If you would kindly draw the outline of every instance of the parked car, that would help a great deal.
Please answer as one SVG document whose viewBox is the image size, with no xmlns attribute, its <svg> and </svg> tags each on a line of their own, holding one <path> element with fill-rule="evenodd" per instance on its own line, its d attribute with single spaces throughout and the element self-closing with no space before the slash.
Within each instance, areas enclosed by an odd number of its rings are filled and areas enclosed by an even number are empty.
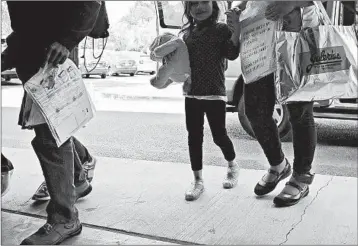
<svg viewBox="0 0 358 246">
<path fill-rule="evenodd" d="M 228 61 L 228 67 L 225 73 L 226 79 L 226 85 L 228 101 L 227 102 L 227 112 L 237 112 L 240 123 L 246 132 L 251 136 L 255 138 L 254 132 L 251 127 L 250 123 L 245 114 L 244 101 L 243 92 L 244 94 L 244 82 L 241 73 L 240 57 L 234 61 Z M 349 120 L 358 120 L 358 99 L 336 99 L 332 100 L 328 100 L 314 103 L 314 116 L 317 118 L 342 119 Z M 181 19 L 179 14 L 183 12 L 182 5 L 169 2 L 171 4 L 162 4 L 161 1 L 157 1 L 159 21 L 161 28 L 171 29 L 175 32 L 182 27 Z M 344 9 L 340 1 L 327 1 L 325 4 L 326 11 L 331 20 L 334 25 L 350 25 L 357 24 L 357 15 L 352 11 L 348 11 Z M 288 110 L 286 105 L 276 103 L 273 117 L 278 127 L 280 138 L 284 139 L 290 135 L 291 127 L 289 120 Z M 358 1 L 345 1 L 354 9 L 358 10 Z M 178 16 L 173 15 L 173 10 L 174 9 Z M 172 14 L 163 14 L 167 11 Z M 221 9 L 222 14 L 226 9 Z M 221 8 L 224 6 L 221 3 Z M 169 10 L 170 6 L 173 9 Z"/>
<path fill-rule="evenodd" d="M 141 54 L 140 57 L 138 65 L 138 69 L 137 73 L 149 73 L 150 75 L 154 75 L 156 72 L 157 63 L 151 60 L 149 55 L 145 54 Z"/>
<path fill-rule="evenodd" d="M 120 52 L 116 52 L 116 57 L 114 62 L 113 63 L 111 72 L 113 74 L 111 75 L 128 74 L 131 76 L 134 76 L 138 71 L 138 66 L 140 54 L 139 52 L 131 51 L 118 51 Z"/>
<path fill-rule="evenodd" d="M 81 72 L 84 77 L 88 78 L 92 75 L 96 75 L 101 76 L 102 79 L 105 79 L 110 73 L 111 66 L 106 62 L 105 61 L 101 61 L 97 63 L 96 61 L 93 61 L 85 65 L 83 61 L 79 66 Z"/>
<path fill-rule="evenodd" d="M 1 75 L 2 81 L 8 82 L 12 79 L 14 78 L 18 78 L 18 76 L 15 70 L 16 69 L 10 69 L 12 70 L 7 70 L 2 72 Z"/>
</svg>

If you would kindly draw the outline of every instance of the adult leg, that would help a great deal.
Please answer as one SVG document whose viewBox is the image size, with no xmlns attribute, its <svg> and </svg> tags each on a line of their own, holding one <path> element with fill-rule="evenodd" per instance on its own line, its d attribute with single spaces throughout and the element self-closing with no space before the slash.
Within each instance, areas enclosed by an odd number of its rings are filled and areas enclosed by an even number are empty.
<svg viewBox="0 0 358 246">
<path fill-rule="evenodd" d="M 245 85 L 245 111 L 256 137 L 266 156 L 271 167 L 266 175 L 259 181 L 254 190 L 255 194 L 260 195 L 264 195 L 274 190 L 279 182 L 291 174 L 291 168 L 282 151 L 280 137 L 279 139 L 278 129 L 272 117 L 276 100 L 275 94 L 274 75 L 271 74 L 251 84 Z"/>
<path fill-rule="evenodd" d="M 78 169 L 75 168 L 75 174 L 76 176 L 76 172 L 77 172 L 81 173 L 82 167 L 85 173 L 85 176 L 88 181 L 88 182 L 92 182 L 94 175 L 94 170 L 97 162 L 96 158 L 89 154 L 89 152 L 85 146 L 77 139 L 73 136 L 73 140 L 76 153 L 77 153 L 81 164 L 83 166 Z M 75 181 L 76 181 L 76 177 L 75 177 Z"/>
<path fill-rule="evenodd" d="M 81 198 L 87 195 L 92 191 L 92 187 L 89 183 L 92 181 L 96 160 L 94 157 L 90 156 L 86 148 L 74 137 L 72 137 L 73 142 L 74 162 L 74 184 L 76 188 L 76 193 L 80 199 Z M 38 201 L 46 201 L 51 199 L 46 182 L 44 181 L 39 187 L 36 191 L 32 197 L 33 200 Z"/>
<path fill-rule="evenodd" d="M 92 157 L 89 153 L 86 147 L 78 140 L 74 137 L 72 137 L 74 145 L 74 152 L 75 156 L 74 167 L 74 183 L 76 187 L 76 191 L 79 197 L 83 197 L 87 195 L 91 192 L 92 188 L 90 184 L 92 180 L 94 175 L 94 171 L 96 164 L 96 158 Z M 50 195 L 45 181 L 38 188 L 32 197 L 33 200 L 38 201 L 45 201 L 50 200 Z"/>
<path fill-rule="evenodd" d="M 59 221 L 57 220 L 69 221 L 76 219 L 74 202 L 75 204 L 76 196 L 74 182 L 74 159 L 75 161 L 73 142 L 72 138 L 66 141 L 62 146 L 58 147 L 46 123 L 44 124 L 33 127 L 36 135 L 32 142 L 32 145 L 40 162 L 47 185 L 52 198 L 47 207 L 48 217 L 49 215 L 48 221 Z"/>
<path fill-rule="evenodd" d="M 290 206 L 296 204 L 309 193 L 309 184 L 313 183 L 314 174 L 311 174 L 311 170 L 317 141 L 317 136 L 313 113 L 313 102 L 300 102 L 296 103 L 288 104 L 288 108 L 290 113 L 290 121 L 292 126 L 293 136 L 294 159 L 293 168 L 294 172 L 290 180 L 286 185 L 282 192 L 274 199 L 274 203 L 279 206 Z"/>
<path fill-rule="evenodd" d="M 274 111 L 275 102 L 276 100 L 275 95 L 274 78 L 272 74 L 271 74 L 253 83 L 245 85 L 244 95 L 245 97 L 245 113 L 249 120 L 256 137 L 264 152 L 271 166 L 278 166 L 284 159 L 284 154 L 283 154 L 277 126 L 272 116 Z"/>
<path fill-rule="evenodd" d="M 73 137 L 73 141 L 75 149 L 77 153 L 81 163 L 84 163 L 88 162 L 92 160 L 92 156 L 89 153 L 88 149 L 75 137 Z"/>
<path fill-rule="evenodd" d="M 296 174 L 301 175 L 305 174 L 310 173 L 315 152 L 317 141 L 317 135 L 315 123 L 313 113 L 313 102 L 300 102 L 296 103 L 288 104 L 288 109 L 290 113 L 290 121 L 292 126 L 294 155 L 293 169 Z"/>
<path fill-rule="evenodd" d="M 64 240 L 80 233 L 83 228 L 78 218 L 78 212 L 74 205 L 77 198 L 74 183 L 74 148 L 72 138 L 68 140 L 59 147 L 58 147 L 46 123 L 34 127 L 35 133 L 35 137 L 32 142 L 32 145 L 38 158 L 52 199 L 49 203 L 46 209 L 47 213 L 47 223 L 36 232 L 24 240 L 21 244 L 33 244 L 37 245 L 42 244 L 59 244 Z M 33 52 L 33 56 L 24 56 L 17 68 L 17 73 L 23 84 L 37 72 L 43 59 L 41 57 L 40 53 Z M 19 118 L 19 122 L 23 127 L 26 122 L 26 117 L 28 114 L 23 104 Z"/>
<path fill-rule="evenodd" d="M 78 218 L 78 212 L 75 207 L 75 203 L 77 199 L 74 183 L 74 150 L 72 137 L 59 147 L 57 147 L 56 143 L 46 123 L 34 127 L 36 137 L 32 140 L 32 145 L 40 162 L 51 199 L 46 209 L 48 215 L 47 219 L 47 223 L 36 232 L 24 240 L 21 244 L 57 244 L 68 238 L 80 233 L 83 228 Z"/>
</svg>

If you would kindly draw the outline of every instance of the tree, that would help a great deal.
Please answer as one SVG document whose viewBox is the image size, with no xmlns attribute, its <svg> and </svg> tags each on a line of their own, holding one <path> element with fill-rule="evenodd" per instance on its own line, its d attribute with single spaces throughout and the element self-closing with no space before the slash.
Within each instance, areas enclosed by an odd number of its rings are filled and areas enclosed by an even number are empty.
<svg viewBox="0 0 358 246">
<path fill-rule="evenodd" d="M 127 15 L 123 16 L 120 20 L 115 23 L 110 23 L 110 35 L 108 41 L 107 48 L 119 51 L 126 50 L 136 51 L 140 51 L 146 47 L 148 47 L 156 35 L 156 18 L 155 7 L 152 1 L 136 1 L 135 5 L 129 10 Z"/>
<path fill-rule="evenodd" d="M 169 25 L 181 26 L 188 21 L 185 19 L 187 18 L 183 17 L 184 11 L 184 6 L 183 2 L 179 1 L 162 1 L 162 6 L 165 24 Z"/>
</svg>

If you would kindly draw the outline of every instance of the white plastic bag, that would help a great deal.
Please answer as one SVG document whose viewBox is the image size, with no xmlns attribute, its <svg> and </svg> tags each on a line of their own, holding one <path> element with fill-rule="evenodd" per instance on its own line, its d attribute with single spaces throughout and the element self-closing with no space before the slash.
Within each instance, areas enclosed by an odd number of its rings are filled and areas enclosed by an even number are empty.
<svg viewBox="0 0 358 246">
<path fill-rule="evenodd" d="M 337 98 L 358 98 L 357 73 L 357 47 L 358 43 L 354 28 L 353 26 L 343 26 L 323 25 L 305 30 L 300 33 L 281 32 L 277 32 L 277 44 L 276 49 L 278 61 L 276 76 L 277 100 L 282 103 L 293 101 L 315 101 L 332 99 Z"/>
</svg>

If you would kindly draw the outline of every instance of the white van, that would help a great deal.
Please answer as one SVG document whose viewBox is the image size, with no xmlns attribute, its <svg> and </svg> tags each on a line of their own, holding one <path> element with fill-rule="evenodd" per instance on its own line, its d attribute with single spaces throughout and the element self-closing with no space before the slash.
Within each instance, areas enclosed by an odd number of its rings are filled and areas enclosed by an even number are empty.
<svg viewBox="0 0 358 246">
<path fill-rule="evenodd" d="M 234 61 L 228 61 L 228 68 L 226 72 L 226 86 L 228 99 L 227 108 L 227 112 L 237 112 L 239 120 L 244 129 L 250 136 L 255 137 L 250 124 L 245 114 L 243 96 L 243 79 L 241 75 L 240 57 Z M 358 99 L 339 99 L 335 100 L 322 101 L 315 104 L 314 112 L 314 116 L 318 118 L 347 119 L 345 120 L 358 120 Z M 157 12 L 161 29 L 165 29 L 174 33 L 177 33 L 182 24 L 183 4 L 179 1 L 156 1 Z M 341 1 L 326 1 L 324 5 L 327 13 L 334 25 L 358 25 L 357 19 L 358 1 L 345 1 L 345 5 L 349 7 L 349 9 L 343 7 Z M 288 119 L 288 111 L 285 105 L 276 104 L 273 117 L 278 127 L 280 136 L 283 140 L 290 136 L 291 126 Z M 232 3 L 234 1 L 219 1 L 221 10 L 221 13 L 224 13 Z M 221 21 L 225 21 L 225 16 L 222 14 Z"/>
</svg>

